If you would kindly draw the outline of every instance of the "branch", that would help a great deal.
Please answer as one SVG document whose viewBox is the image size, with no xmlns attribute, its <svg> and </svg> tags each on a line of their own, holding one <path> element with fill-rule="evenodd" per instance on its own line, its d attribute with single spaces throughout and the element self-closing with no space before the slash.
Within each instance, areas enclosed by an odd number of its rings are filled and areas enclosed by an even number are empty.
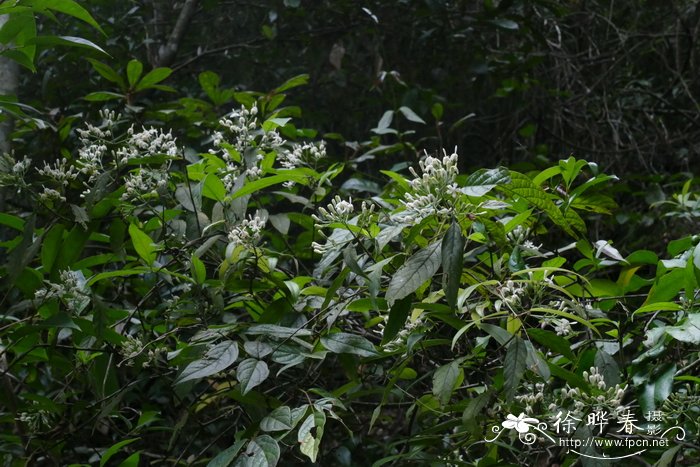
<svg viewBox="0 0 700 467">
<path fill-rule="evenodd" d="M 187 29 L 189 23 L 195 12 L 197 4 L 197 0 L 186 0 L 177 19 L 176 23 L 166 43 L 159 48 L 155 65 L 158 66 L 167 66 L 172 63 L 178 51 L 180 43 Z"/>
</svg>

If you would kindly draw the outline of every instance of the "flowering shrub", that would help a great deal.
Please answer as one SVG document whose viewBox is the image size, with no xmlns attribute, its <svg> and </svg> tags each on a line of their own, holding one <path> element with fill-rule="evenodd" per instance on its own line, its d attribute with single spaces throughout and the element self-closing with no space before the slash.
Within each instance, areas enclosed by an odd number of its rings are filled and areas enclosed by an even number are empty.
<svg viewBox="0 0 700 467">
<path fill-rule="evenodd" d="M 549 462 L 572 462 L 578 454 L 535 444 L 519 445 L 515 436 L 495 444 L 484 443 L 494 423 L 525 433 L 533 423 L 569 412 L 583 434 L 588 416 L 603 411 L 619 424 L 633 413 L 665 412 L 660 423 L 697 436 L 698 403 L 697 382 L 698 315 L 695 306 L 700 249 L 694 236 L 671 242 L 666 261 L 645 250 L 624 256 L 604 239 L 592 238 L 584 220 L 615 205 L 605 191 L 614 177 L 598 173 L 597 166 L 571 158 L 536 174 L 525 174 L 499 167 L 459 175 L 458 154 L 426 155 L 406 174 L 385 170 L 386 186 L 374 197 L 369 191 L 339 192 L 333 180 L 349 168 L 330 160 L 324 142 L 308 140 L 309 131 L 296 129 L 287 114 L 261 97 L 219 119 L 206 151 L 198 154 L 179 145 L 172 132 L 146 126 L 138 130 L 113 112 L 103 112 L 101 124 L 79 130 L 77 151 L 39 166 L 4 156 L 1 181 L 25 201 L 0 216 L 4 231 L 4 313 L 0 331 L 3 395 L 1 451 L 10 466 L 14 457 L 35 464 L 147 463 L 233 465 L 339 464 L 492 465 L 497 461 L 522 462 L 525 454 Z M 650 462 L 665 456 L 697 457 L 694 445 L 638 453 Z M 623 455 L 623 448 L 614 447 L 588 451 L 590 455 Z"/>
</svg>

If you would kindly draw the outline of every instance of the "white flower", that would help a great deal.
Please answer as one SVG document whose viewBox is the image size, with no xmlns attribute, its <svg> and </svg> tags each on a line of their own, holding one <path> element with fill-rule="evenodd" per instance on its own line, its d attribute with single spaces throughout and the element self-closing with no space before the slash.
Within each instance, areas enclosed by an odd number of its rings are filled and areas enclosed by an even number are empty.
<svg viewBox="0 0 700 467">
<path fill-rule="evenodd" d="M 539 423 L 538 419 L 528 417 L 523 413 L 517 416 L 517 417 L 509 413 L 506 420 L 502 422 L 502 426 L 507 429 L 511 429 L 515 428 L 519 433 L 525 433 L 529 432 L 530 427 Z"/>
<path fill-rule="evenodd" d="M 158 190 L 167 186 L 168 180 L 168 173 L 163 170 L 156 170 L 141 168 L 134 172 L 130 173 L 124 182 L 125 191 L 121 198 L 127 200 L 150 195 L 154 196 L 158 194 Z"/>
<path fill-rule="evenodd" d="M 560 318 L 562 319 L 557 319 L 553 320 L 554 325 L 554 329 L 557 335 L 564 336 L 569 335 L 572 331 L 571 326 L 572 322 L 565 318 Z"/>
<path fill-rule="evenodd" d="M 291 169 L 303 166 L 311 166 L 317 161 L 326 157 L 326 149 L 325 142 L 322 141 L 318 143 L 312 143 L 294 144 L 291 149 L 288 149 L 278 154 L 278 159 L 283 168 Z"/>
<path fill-rule="evenodd" d="M 408 169 L 415 178 L 409 181 L 412 191 L 405 194 L 404 198 L 401 202 L 406 210 L 393 217 L 405 222 L 418 222 L 424 218 L 434 214 L 445 216 L 451 214 L 454 210 L 454 203 L 459 190 L 455 182 L 458 172 L 457 164 L 458 158 L 456 152 L 450 155 L 444 152 L 444 157 L 441 159 L 427 155 L 425 159 L 418 162 L 423 175 L 419 175 L 412 166 Z"/>
<path fill-rule="evenodd" d="M 249 216 L 249 219 L 244 219 L 237 225 L 232 228 L 228 235 L 228 239 L 234 246 L 241 245 L 247 248 L 253 248 L 259 240 L 263 229 L 266 223 L 265 219 L 262 218 L 258 212 L 253 216 Z"/>
<path fill-rule="evenodd" d="M 81 312 L 90 303 L 90 292 L 85 277 L 81 271 L 65 270 L 60 272 L 60 283 L 46 282 L 46 286 L 36 291 L 35 295 L 35 299 L 41 302 L 49 299 L 56 298 L 62 300 L 68 310 L 76 314 Z"/>
<path fill-rule="evenodd" d="M 56 182 L 65 186 L 69 185 L 69 182 L 76 179 L 78 175 L 78 172 L 74 166 L 68 166 L 68 161 L 65 157 L 55 162 L 53 166 L 45 162 L 43 169 L 37 169 L 37 172 L 41 175 L 46 176 L 52 179 Z"/>
<path fill-rule="evenodd" d="M 147 129 L 143 127 L 141 132 L 135 133 L 132 125 L 127 132 L 128 138 L 126 144 L 117 150 L 115 155 L 120 164 L 126 164 L 130 159 L 144 157 L 159 155 L 173 156 L 177 154 L 178 149 L 174 138 L 171 132 L 166 133 L 161 130 L 154 128 Z"/>
<path fill-rule="evenodd" d="M 345 223 L 349 220 L 350 215 L 354 212 L 354 208 L 351 197 L 348 201 L 342 200 L 337 194 L 330 204 L 328 204 L 326 208 L 318 207 L 319 215 L 313 214 L 311 217 L 313 218 L 317 225 L 324 225 L 334 223 L 334 222 Z"/>
</svg>

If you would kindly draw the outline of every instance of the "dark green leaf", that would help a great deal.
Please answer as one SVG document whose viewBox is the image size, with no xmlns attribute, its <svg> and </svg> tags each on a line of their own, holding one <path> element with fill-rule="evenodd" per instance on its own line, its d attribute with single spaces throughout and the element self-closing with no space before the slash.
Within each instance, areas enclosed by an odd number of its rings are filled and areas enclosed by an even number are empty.
<svg viewBox="0 0 700 467">
<path fill-rule="evenodd" d="M 441 254 L 442 258 L 442 268 L 444 273 L 443 282 L 446 296 L 449 306 L 454 309 L 456 306 L 461 278 L 463 263 L 463 256 L 465 244 L 460 225 L 454 220 L 442 240 Z"/>
<path fill-rule="evenodd" d="M 463 377 L 463 370 L 460 365 L 462 359 L 451 362 L 438 368 L 433 375 L 432 384 L 432 392 L 440 401 L 443 406 L 448 403 L 456 386 Z"/>
<path fill-rule="evenodd" d="M 335 333 L 321 338 L 321 342 L 325 348 L 334 353 L 346 353 L 358 355 L 364 357 L 372 357 L 377 355 L 377 352 L 371 342 L 364 337 L 348 333 Z"/>
<path fill-rule="evenodd" d="M 504 387 L 506 398 L 510 401 L 512 401 L 527 367 L 527 347 L 522 339 L 514 335 L 513 338 L 508 346 L 505 358 L 503 370 L 504 380 Z"/>
<path fill-rule="evenodd" d="M 166 79 L 172 74 L 172 69 L 163 67 L 159 68 L 156 68 L 147 73 L 138 83 L 135 88 L 135 91 L 139 91 L 151 88 L 155 88 L 157 84 Z"/>
<path fill-rule="evenodd" d="M 389 315 L 383 334 L 382 343 L 383 345 L 391 341 L 405 325 L 406 321 L 411 309 L 412 299 L 411 295 L 395 302 L 390 310 Z"/>
<path fill-rule="evenodd" d="M 139 60 L 133 59 L 128 62 L 126 70 L 127 74 L 128 83 L 132 89 L 135 85 L 138 82 L 143 70 L 143 65 Z"/>
<path fill-rule="evenodd" d="M 236 376 L 241 386 L 241 393 L 244 395 L 267 379 L 269 375 L 269 370 L 267 365 L 264 361 L 253 358 L 249 358 L 240 362 L 237 368 Z"/>
<path fill-rule="evenodd" d="M 238 357 L 239 352 L 237 343 L 234 341 L 227 340 L 221 342 L 210 348 L 202 358 L 194 361 L 187 365 L 174 381 L 176 385 L 188 381 L 207 377 L 223 371 L 234 363 Z"/>
<path fill-rule="evenodd" d="M 441 241 L 437 241 L 414 254 L 397 270 L 389 284 L 386 294 L 386 299 L 390 306 L 396 301 L 406 297 L 413 293 L 424 283 L 435 275 L 439 268 L 441 263 Z"/>
</svg>

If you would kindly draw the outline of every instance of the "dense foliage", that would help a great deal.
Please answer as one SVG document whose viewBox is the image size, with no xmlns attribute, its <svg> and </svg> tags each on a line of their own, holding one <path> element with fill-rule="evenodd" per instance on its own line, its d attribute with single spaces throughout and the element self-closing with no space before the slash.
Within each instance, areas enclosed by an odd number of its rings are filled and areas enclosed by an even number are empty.
<svg viewBox="0 0 700 467">
<path fill-rule="evenodd" d="M 118 28 L 144 20 L 142 8 L 109 16 L 121 7 L 94 1 L 95 17 L 71 0 L 0 2 L 10 19 L 0 31 L 5 56 L 31 70 L 44 65 L 58 75 L 30 105 L 7 97 L 0 104 L 16 121 L 12 150 L 0 157 L 2 309 L 0 320 L 0 455 L 3 465 L 251 465 L 694 465 L 700 462 L 700 312 L 700 238 L 696 233 L 700 196 L 684 175 L 653 178 L 626 173 L 611 174 L 600 164 L 567 155 L 536 139 L 549 118 L 582 142 L 610 136 L 583 131 L 565 111 L 528 124 L 520 114 L 542 90 L 534 77 L 546 59 L 528 60 L 536 45 L 564 49 L 567 34 L 556 45 L 540 37 L 537 25 L 572 34 L 574 7 L 544 2 L 488 2 L 471 12 L 469 2 L 400 2 L 395 10 L 379 2 L 357 9 L 354 2 L 337 2 L 338 14 L 352 11 L 332 54 L 330 76 L 342 84 L 364 79 L 342 67 L 343 56 L 362 44 L 351 33 L 361 17 L 380 43 L 411 20 L 420 25 L 413 59 L 428 60 L 435 45 L 458 47 L 459 34 L 438 35 L 442 27 L 497 40 L 496 52 L 483 45 L 470 57 L 473 74 L 490 76 L 470 89 L 516 103 L 515 117 L 529 163 L 472 169 L 470 133 L 461 133 L 472 117 L 448 98 L 454 88 L 432 91 L 414 84 L 440 69 L 406 64 L 407 72 L 371 71 L 392 99 L 357 94 L 357 112 L 377 111 L 375 118 L 326 114 L 317 107 L 319 76 L 274 45 L 290 17 L 312 26 L 331 5 L 285 0 L 283 5 L 246 5 L 242 12 L 263 11 L 267 18 L 260 31 L 267 46 L 253 54 L 270 69 L 268 92 L 229 87 L 225 71 L 201 71 L 191 83 L 179 77 L 166 43 L 138 57 L 139 40 Z M 82 63 L 99 85 L 75 85 L 62 94 L 51 88 L 76 78 L 65 69 L 76 47 L 91 55 Z M 81 21 L 58 28 L 77 28 L 80 35 L 49 35 L 36 16 L 61 14 Z M 310 46 L 318 35 L 296 29 L 305 58 L 328 54 Z M 81 37 L 104 29 L 114 51 Z M 605 24 L 626 20 L 625 9 L 611 9 Z M 226 2 L 203 1 L 199 15 L 210 14 Z M 66 56 L 40 47 L 71 46 Z M 492 82 L 517 71 L 518 80 Z M 604 105 L 592 94 L 585 104 Z M 481 109 L 500 106 L 485 98 Z M 639 184 L 655 190 L 635 192 Z"/>
</svg>

